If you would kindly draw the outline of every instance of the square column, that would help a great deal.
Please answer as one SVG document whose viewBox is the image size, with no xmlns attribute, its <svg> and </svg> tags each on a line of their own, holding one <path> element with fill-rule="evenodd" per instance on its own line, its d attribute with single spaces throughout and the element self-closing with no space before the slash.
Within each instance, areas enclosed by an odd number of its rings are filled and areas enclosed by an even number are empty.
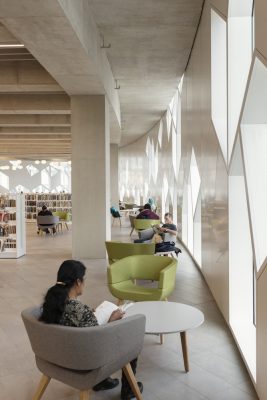
<svg viewBox="0 0 267 400">
<path fill-rule="evenodd" d="M 110 194 L 111 200 L 110 204 L 111 206 L 115 206 L 117 209 L 119 206 L 119 198 L 118 177 L 118 145 L 116 144 L 111 144 L 110 147 L 110 188 L 111 192 Z"/>
<path fill-rule="evenodd" d="M 74 259 L 90 258 L 94 259 L 106 257 L 105 246 L 105 240 L 110 239 L 110 171 L 110 149 L 109 126 L 109 107 L 104 95 L 93 95 L 91 96 L 71 96 L 71 103 L 72 159 L 72 254 Z"/>
</svg>

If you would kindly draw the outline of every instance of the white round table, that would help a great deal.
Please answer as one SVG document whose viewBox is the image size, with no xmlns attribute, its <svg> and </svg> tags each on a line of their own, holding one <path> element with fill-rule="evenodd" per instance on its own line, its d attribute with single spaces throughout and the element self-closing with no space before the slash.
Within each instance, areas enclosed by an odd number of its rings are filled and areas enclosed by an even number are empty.
<svg viewBox="0 0 267 400">
<path fill-rule="evenodd" d="M 126 316 L 129 316 L 137 314 L 143 314 L 146 318 L 146 334 L 157 334 L 164 335 L 162 334 L 180 333 L 185 369 L 188 373 L 189 367 L 186 337 L 186 331 L 193 329 L 201 325 L 204 321 L 204 316 L 201 311 L 194 307 L 180 303 L 159 301 L 149 301 L 145 302 L 137 302 L 126 309 Z"/>
</svg>

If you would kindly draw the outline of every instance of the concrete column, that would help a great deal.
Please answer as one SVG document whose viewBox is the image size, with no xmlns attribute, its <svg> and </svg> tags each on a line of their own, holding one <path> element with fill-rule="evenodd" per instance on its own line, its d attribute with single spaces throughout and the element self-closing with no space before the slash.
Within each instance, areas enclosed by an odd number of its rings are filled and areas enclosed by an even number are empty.
<svg viewBox="0 0 267 400">
<path fill-rule="evenodd" d="M 86 258 L 105 258 L 105 240 L 110 239 L 110 217 L 109 212 L 110 204 L 110 178 L 109 174 L 110 164 L 109 112 L 108 107 L 108 103 L 104 95 L 90 96 L 72 96 L 71 101 L 72 161 L 72 213 L 73 217 L 72 228 L 72 250 L 73 258 L 79 259 Z"/>
<path fill-rule="evenodd" d="M 115 206 L 117 209 L 119 206 L 119 197 L 118 176 L 118 145 L 114 144 L 111 144 L 110 147 L 110 198 L 111 196 L 110 204 L 111 206 Z"/>
</svg>

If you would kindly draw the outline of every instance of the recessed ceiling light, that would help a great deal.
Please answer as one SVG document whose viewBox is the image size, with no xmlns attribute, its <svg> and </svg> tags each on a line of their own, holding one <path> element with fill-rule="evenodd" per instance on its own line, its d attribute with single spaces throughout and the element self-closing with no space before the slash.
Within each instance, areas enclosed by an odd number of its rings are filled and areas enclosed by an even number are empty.
<svg viewBox="0 0 267 400">
<path fill-rule="evenodd" d="M 1 44 L 0 42 L 0 48 L 18 48 L 25 47 L 24 44 Z"/>
</svg>

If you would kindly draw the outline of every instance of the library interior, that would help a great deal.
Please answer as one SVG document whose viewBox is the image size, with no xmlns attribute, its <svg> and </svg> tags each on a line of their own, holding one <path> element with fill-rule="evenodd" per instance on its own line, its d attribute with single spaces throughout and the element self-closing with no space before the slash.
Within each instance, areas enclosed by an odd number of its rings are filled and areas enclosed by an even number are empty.
<svg viewBox="0 0 267 400">
<path fill-rule="evenodd" d="M 267 40 L 267 4 L 266 0 L 0 0 L 0 362 L 0 400 L 131 400 L 267 400 L 267 238 L 266 234 L 267 214 Z"/>
</svg>

